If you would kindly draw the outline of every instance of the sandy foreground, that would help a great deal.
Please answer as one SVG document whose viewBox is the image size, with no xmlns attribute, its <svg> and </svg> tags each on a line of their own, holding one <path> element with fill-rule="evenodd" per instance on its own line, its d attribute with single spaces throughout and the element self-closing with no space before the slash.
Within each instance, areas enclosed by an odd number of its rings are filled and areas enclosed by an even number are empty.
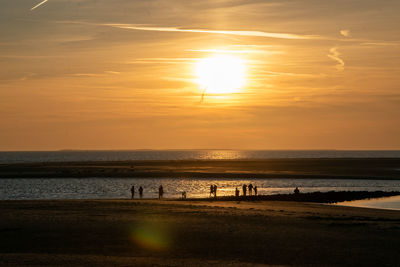
<svg viewBox="0 0 400 267">
<path fill-rule="evenodd" d="M 61 201 L 0 201 L 0 266 L 42 265 L 73 266 L 242 266 L 285 265 L 312 266 L 317 265 L 330 266 L 400 266 L 400 212 L 396 211 L 343 207 L 309 203 L 267 201 L 251 202 L 144 200 L 66 200 Z"/>
</svg>

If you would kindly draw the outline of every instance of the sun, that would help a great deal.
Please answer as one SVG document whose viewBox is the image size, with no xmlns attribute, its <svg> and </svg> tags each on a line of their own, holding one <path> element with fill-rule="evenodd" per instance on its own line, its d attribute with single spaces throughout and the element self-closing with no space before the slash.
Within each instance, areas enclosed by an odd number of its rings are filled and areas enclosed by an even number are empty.
<svg viewBox="0 0 400 267">
<path fill-rule="evenodd" d="M 238 92 L 245 84 L 245 63 L 241 58 L 229 55 L 218 55 L 201 59 L 197 62 L 196 71 L 197 82 L 201 88 L 205 92 L 209 94 L 225 94 Z"/>
</svg>

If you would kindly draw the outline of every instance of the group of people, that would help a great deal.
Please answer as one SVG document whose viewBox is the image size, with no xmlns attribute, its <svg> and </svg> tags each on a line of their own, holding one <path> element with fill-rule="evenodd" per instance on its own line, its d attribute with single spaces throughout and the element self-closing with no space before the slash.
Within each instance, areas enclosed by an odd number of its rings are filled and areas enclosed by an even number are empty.
<svg viewBox="0 0 400 267">
<path fill-rule="evenodd" d="M 242 187 L 242 192 L 243 192 L 242 196 L 246 197 L 247 195 L 247 190 L 249 196 L 253 196 L 253 191 L 255 196 L 259 195 L 258 194 L 258 190 L 257 186 L 253 186 L 252 184 L 247 185 L 245 183 Z M 217 185 L 213 184 L 215 185 L 210 185 L 210 197 L 212 197 L 212 195 L 215 199 L 217 196 Z M 163 198 L 164 192 L 163 186 L 161 185 L 160 184 L 158 191 L 159 195 L 158 196 L 159 199 Z M 135 188 L 132 184 L 131 190 L 130 188 L 131 194 L 131 199 L 134 199 L 135 192 Z M 141 198 L 143 198 L 143 188 L 141 185 L 138 190 L 140 199 Z M 239 197 L 240 196 L 240 192 L 238 188 L 236 186 L 235 193 L 235 197 Z M 301 192 L 300 191 L 297 186 L 294 191 L 295 194 L 299 194 Z M 183 192 L 182 193 L 182 199 L 186 199 L 186 191 L 185 191 Z"/>
<path fill-rule="evenodd" d="M 252 196 L 253 194 L 253 190 L 254 192 L 254 196 L 257 196 L 258 192 L 258 187 L 251 184 L 248 185 L 248 187 L 245 183 L 242 187 L 243 192 L 243 196 L 246 196 L 247 194 L 247 190 L 248 188 L 249 196 Z M 236 186 L 235 192 L 235 196 L 238 197 L 239 197 L 240 193 L 238 188 Z"/>
<path fill-rule="evenodd" d="M 131 194 L 131 199 L 134 199 L 135 192 L 135 188 L 132 184 L 131 190 L 130 188 Z M 142 198 L 143 196 L 143 188 L 141 185 L 138 190 L 139 194 L 139 197 Z"/>
<path fill-rule="evenodd" d="M 160 185 L 159 188 L 159 199 L 163 198 L 164 190 L 162 185 Z M 135 188 L 133 184 L 130 190 L 131 192 L 131 199 L 134 199 L 135 192 Z M 143 198 L 143 188 L 141 185 L 138 190 L 139 193 L 139 197 L 142 198 Z"/>
<path fill-rule="evenodd" d="M 258 192 L 258 190 L 257 186 L 254 186 L 251 184 L 248 185 L 248 187 L 245 183 L 242 187 L 243 192 L 243 196 L 246 196 L 247 194 L 247 188 L 249 192 L 249 196 L 252 196 L 254 190 L 254 196 L 257 196 Z M 217 185 L 210 185 L 210 195 L 208 196 L 213 197 L 211 196 L 216 197 L 217 195 Z M 240 193 L 238 188 L 236 186 L 235 192 L 235 196 L 238 197 L 239 197 Z"/>
<path fill-rule="evenodd" d="M 210 185 L 210 197 L 212 196 L 217 197 L 217 185 L 213 184 L 215 185 Z"/>
</svg>

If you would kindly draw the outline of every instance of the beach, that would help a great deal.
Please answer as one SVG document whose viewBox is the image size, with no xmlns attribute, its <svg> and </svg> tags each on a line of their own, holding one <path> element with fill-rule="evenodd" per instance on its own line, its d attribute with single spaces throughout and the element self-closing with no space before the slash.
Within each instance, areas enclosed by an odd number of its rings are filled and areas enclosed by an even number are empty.
<svg viewBox="0 0 400 267">
<path fill-rule="evenodd" d="M 399 159 L 378 158 L 372 159 L 333 159 L 192 160 L 149 160 L 121 161 L 17 163 L 0 165 L 1 190 L 0 211 L 2 215 L 0 221 L 0 266 L 44 265 L 61 266 L 292 266 L 393 266 L 400 264 L 398 249 L 400 243 L 400 211 L 351 207 L 325 204 L 348 200 L 375 198 L 398 195 Z M 259 196 L 234 198 L 232 189 L 251 183 L 259 186 Z M 131 185 L 145 187 L 145 199 L 129 200 Z M 159 184 L 163 184 L 168 197 L 161 200 L 154 199 Z M 218 184 L 218 198 L 208 198 L 209 184 Z M 188 199 L 183 201 L 177 198 L 183 189 L 188 195 Z M 301 194 L 292 194 L 293 188 L 301 184 Z M 332 192 L 341 189 L 345 191 Z"/>
<path fill-rule="evenodd" d="M 0 265 L 5 266 L 41 265 L 76 266 L 100 265 L 123 266 L 266 266 L 283 265 L 313 266 L 317 265 L 332 266 L 397 266 L 400 261 L 398 250 L 400 246 L 400 212 L 396 211 L 334 206 L 314 203 L 267 201 L 218 201 L 204 200 L 200 201 L 156 200 L 62 200 L 50 201 L 0 201 L 1 218 L 0 223 Z"/>
</svg>

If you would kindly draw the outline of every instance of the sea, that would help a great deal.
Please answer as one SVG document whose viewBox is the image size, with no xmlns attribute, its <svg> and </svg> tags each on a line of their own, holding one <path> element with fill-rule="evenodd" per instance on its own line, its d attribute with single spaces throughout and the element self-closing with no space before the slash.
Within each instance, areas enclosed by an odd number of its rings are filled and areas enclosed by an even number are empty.
<svg viewBox="0 0 400 267">
<path fill-rule="evenodd" d="M 356 191 L 400 191 L 400 180 L 362 179 L 294 179 L 271 178 L 267 179 L 215 178 L 108 178 L 91 177 L 93 178 L 60 178 L 10 179 L 6 178 L 0 179 L 0 200 L 66 199 L 122 199 L 131 198 L 130 189 L 133 184 L 136 188 L 136 192 L 140 185 L 144 188 L 144 198 L 156 198 L 158 194 L 158 187 L 162 184 L 164 188 L 166 198 L 179 198 L 182 192 L 186 192 L 187 197 L 209 197 L 209 186 L 213 184 L 217 185 L 219 196 L 233 195 L 236 188 L 240 189 L 243 184 L 252 184 L 258 187 L 258 194 L 281 194 L 292 193 L 295 187 L 299 187 L 301 192 Z M 302 158 L 400 158 L 400 150 L 383 151 L 357 150 L 137 150 L 105 151 L 64 150 L 60 151 L 12 151 L 0 152 L 0 164 L 50 162 L 97 161 L 144 160 L 175 160 L 240 159 Z M 384 206 L 374 205 L 374 200 L 370 200 L 370 208 L 400 209 L 400 197 L 392 201 L 387 201 Z M 364 201 L 359 206 L 368 207 L 368 201 Z M 357 201 L 353 203 L 341 203 L 345 205 L 357 205 Z"/>
<path fill-rule="evenodd" d="M 42 162 L 60 162 L 83 161 L 113 161 L 136 160 L 186 160 L 184 159 L 197 160 L 228 159 L 261 159 L 284 158 L 400 158 L 400 150 L 226 150 L 222 149 L 220 150 L 110 150 L 106 151 L 76 150 L 44 151 L 6 151 L 0 152 L 0 163 L 19 163 Z"/>
</svg>

